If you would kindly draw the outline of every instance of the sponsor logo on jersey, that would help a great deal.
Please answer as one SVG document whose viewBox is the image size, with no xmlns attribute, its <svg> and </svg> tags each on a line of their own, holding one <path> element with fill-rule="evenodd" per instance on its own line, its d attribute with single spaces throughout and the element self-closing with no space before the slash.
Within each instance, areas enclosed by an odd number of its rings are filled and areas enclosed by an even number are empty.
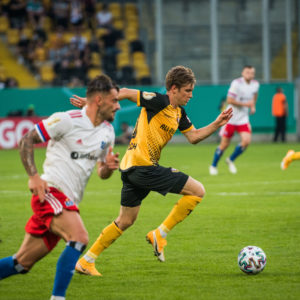
<svg viewBox="0 0 300 300">
<path fill-rule="evenodd" d="M 175 130 L 177 129 L 171 128 L 168 126 L 164 124 L 163 123 L 160 127 L 161 129 L 171 134 L 173 134 L 177 131 Z"/>
<path fill-rule="evenodd" d="M 105 148 L 106 144 L 106 142 L 102 141 L 101 144 L 100 148 L 103 149 Z"/>
<path fill-rule="evenodd" d="M 65 205 L 68 207 L 75 205 L 74 204 L 74 202 L 67 198 L 65 201 Z"/>
<path fill-rule="evenodd" d="M 81 153 L 74 151 L 70 153 L 70 157 L 73 159 L 83 159 L 96 160 L 99 158 L 89 153 Z"/>
<path fill-rule="evenodd" d="M 53 117 L 52 119 L 51 117 L 47 123 L 48 126 L 50 126 L 60 121 L 60 118 L 56 117 Z"/>
<path fill-rule="evenodd" d="M 174 168 L 171 168 L 171 171 L 174 173 L 178 173 L 180 171 Z"/>
<path fill-rule="evenodd" d="M 150 100 L 154 98 L 156 95 L 155 93 L 151 92 L 143 92 L 142 94 L 144 99 L 146 100 Z"/>
<path fill-rule="evenodd" d="M 82 139 L 80 139 L 75 142 L 78 144 L 83 144 Z"/>
<path fill-rule="evenodd" d="M 128 150 L 133 150 L 137 148 L 137 143 L 135 143 L 131 142 L 129 145 Z"/>
</svg>

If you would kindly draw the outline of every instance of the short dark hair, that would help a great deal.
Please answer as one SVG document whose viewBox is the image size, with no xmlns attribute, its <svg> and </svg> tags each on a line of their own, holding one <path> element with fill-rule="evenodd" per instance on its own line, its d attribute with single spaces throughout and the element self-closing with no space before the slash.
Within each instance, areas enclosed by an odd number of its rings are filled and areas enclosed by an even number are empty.
<svg viewBox="0 0 300 300">
<path fill-rule="evenodd" d="M 193 86 L 196 82 L 195 76 L 192 70 L 189 68 L 182 66 L 175 66 L 169 70 L 166 76 L 165 83 L 167 91 L 169 91 L 174 84 L 178 89 L 188 84 L 193 84 Z"/>
<path fill-rule="evenodd" d="M 119 91 L 119 87 L 115 84 L 109 76 L 102 74 L 104 75 L 99 75 L 94 78 L 94 79 L 90 81 L 87 87 L 87 91 L 86 93 L 87 97 L 89 97 L 93 95 L 94 93 L 98 92 L 105 93 L 109 93 L 111 89 L 115 89 L 118 91 Z"/>
<path fill-rule="evenodd" d="M 255 68 L 251 65 L 244 65 L 243 70 L 246 69 L 250 69 Z"/>
</svg>

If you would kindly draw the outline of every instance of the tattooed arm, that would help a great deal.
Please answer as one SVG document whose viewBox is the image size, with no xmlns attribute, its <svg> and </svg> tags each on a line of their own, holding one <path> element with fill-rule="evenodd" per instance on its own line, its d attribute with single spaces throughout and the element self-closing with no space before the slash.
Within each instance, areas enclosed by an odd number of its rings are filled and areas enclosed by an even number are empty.
<svg viewBox="0 0 300 300">
<path fill-rule="evenodd" d="M 49 191 L 48 187 L 47 182 L 40 178 L 39 174 L 38 174 L 34 159 L 34 144 L 40 143 L 42 142 L 38 134 L 35 129 L 33 129 L 23 136 L 19 143 L 19 150 L 22 162 L 27 173 L 29 177 L 28 185 L 30 190 L 34 195 L 38 195 L 41 202 L 44 202 L 45 193 Z"/>
</svg>

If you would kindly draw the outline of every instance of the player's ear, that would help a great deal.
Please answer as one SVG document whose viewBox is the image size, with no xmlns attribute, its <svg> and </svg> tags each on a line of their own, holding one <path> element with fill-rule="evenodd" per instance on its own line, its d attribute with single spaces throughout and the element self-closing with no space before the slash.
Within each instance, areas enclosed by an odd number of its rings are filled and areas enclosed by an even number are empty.
<svg viewBox="0 0 300 300">
<path fill-rule="evenodd" d="M 95 100 L 98 105 L 101 105 L 102 101 L 102 96 L 99 92 L 96 96 L 95 94 Z"/>
<path fill-rule="evenodd" d="M 172 84 L 170 91 L 174 93 L 174 92 L 178 91 L 178 87 L 174 84 L 173 86 Z"/>
</svg>

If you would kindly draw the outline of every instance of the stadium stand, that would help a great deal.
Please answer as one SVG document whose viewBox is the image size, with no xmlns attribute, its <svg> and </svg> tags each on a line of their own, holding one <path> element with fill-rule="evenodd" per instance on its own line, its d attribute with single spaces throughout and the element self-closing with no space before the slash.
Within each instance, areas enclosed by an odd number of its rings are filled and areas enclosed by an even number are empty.
<svg viewBox="0 0 300 300">
<path fill-rule="evenodd" d="M 14 0 L 0 0 L 0 40 L 3 44 L 1 48 L 6 48 L 11 57 L 10 61 L 14 60 L 14 64 L 27 71 L 35 85 L 59 86 L 64 85 L 85 85 L 89 79 L 98 74 L 105 73 L 121 84 L 136 84 L 144 82 L 148 84 L 152 83 L 146 54 L 139 35 L 139 13 L 136 1 L 98 1 L 86 0 L 82 1 L 44 0 L 36 1 Z M 20 72 L 16 72 L 20 86 L 27 85 L 19 80 Z M 3 82 L 6 73 L 1 72 Z"/>
</svg>

